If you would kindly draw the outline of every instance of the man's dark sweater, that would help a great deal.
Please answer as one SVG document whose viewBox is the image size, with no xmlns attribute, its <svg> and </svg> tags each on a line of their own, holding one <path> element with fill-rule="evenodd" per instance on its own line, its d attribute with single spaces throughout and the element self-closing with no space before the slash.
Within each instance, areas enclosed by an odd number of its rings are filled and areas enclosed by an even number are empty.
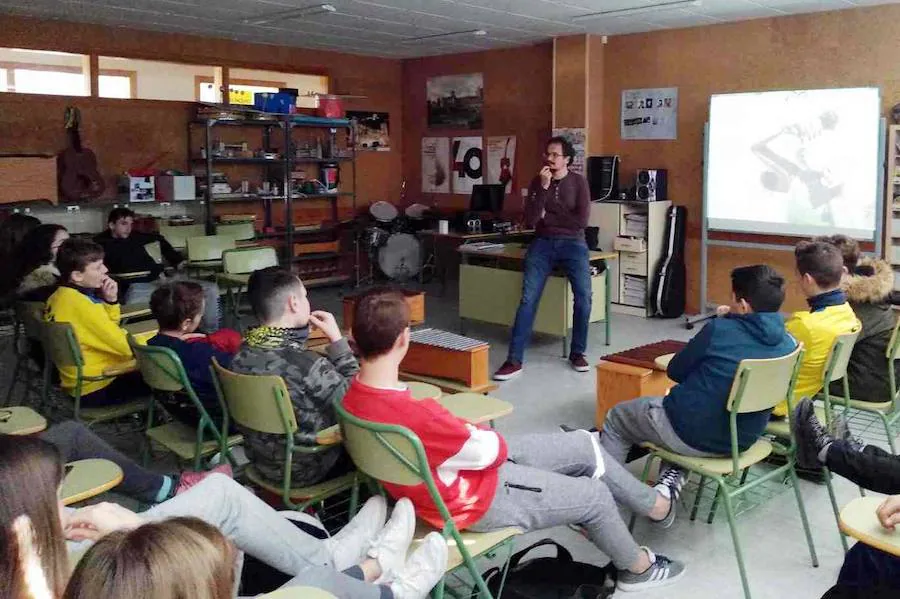
<svg viewBox="0 0 900 599">
<path fill-rule="evenodd" d="M 548 189 L 543 189 L 540 176 L 536 177 L 531 183 L 525 209 L 525 217 L 527 225 L 535 227 L 536 235 L 540 237 L 582 239 L 588 223 L 590 208 L 590 192 L 586 179 L 579 174 L 569 171 L 567 175 L 561 179 L 552 179 Z"/>
<path fill-rule="evenodd" d="M 146 245 L 159 242 L 163 259 L 169 266 L 177 266 L 184 258 L 165 238 L 157 234 L 133 232 L 126 239 L 115 238 L 108 230 L 94 237 L 94 241 L 102 246 L 105 254 L 104 262 L 111 274 L 149 271 L 150 275 L 145 277 L 131 280 L 128 282 L 150 282 L 157 279 L 164 269 L 164 265 L 157 263 L 145 249 Z"/>
</svg>

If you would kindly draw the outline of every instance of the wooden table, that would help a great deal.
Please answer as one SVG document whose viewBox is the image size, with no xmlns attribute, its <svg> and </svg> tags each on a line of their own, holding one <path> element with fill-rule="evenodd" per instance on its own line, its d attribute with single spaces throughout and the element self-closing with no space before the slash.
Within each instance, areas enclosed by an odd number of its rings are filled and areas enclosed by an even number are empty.
<svg viewBox="0 0 900 599">
<path fill-rule="evenodd" d="M 47 427 L 47 422 L 45 418 L 31 408 L 22 406 L 12 406 L 0 409 L 0 434 L 15 435 L 28 435 L 38 433 L 44 431 Z"/>
<path fill-rule="evenodd" d="M 61 498 L 64 505 L 70 505 L 96 496 L 118 485 L 123 479 L 123 471 L 119 466 L 109 460 L 101 459 L 88 459 L 71 462 L 66 465 L 66 473 L 60 493 Z"/>
<path fill-rule="evenodd" d="M 148 320 L 125 324 L 122 328 L 126 330 L 129 334 L 133 335 L 137 340 L 145 342 L 158 333 L 159 327 L 158 322 L 155 320 Z"/>
<path fill-rule="evenodd" d="M 878 550 L 900 557 L 900 530 L 889 530 L 881 526 L 876 513 L 877 509 L 884 500 L 884 497 L 866 497 L 858 497 L 845 506 L 840 512 L 839 525 L 842 532 Z"/>
<path fill-rule="evenodd" d="M 474 393 L 458 393 L 460 394 L 445 395 L 438 400 L 441 405 L 456 416 L 473 424 L 493 423 L 495 419 L 512 413 L 514 407 L 511 403 L 492 397 Z"/>
<path fill-rule="evenodd" d="M 459 315 L 462 322 L 467 319 L 509 326 L 513 325 L 521 297 L 524 262 L 527 249 L 518 243 L 508 243 L 497 249 L 477 250 L 466 244 L 457 248 L 463 260 L 460 270 L 459 295 Z M 573 325 L 573 292 L 565 274 L 553 273 L 547 280 L 536 314 L 533 331 L 563 337 L 563 355 L 568 355 L 568 342 L 569 332 Z M 611 279 L 607 270 L 591 279 L 593 299 L 589 322 L 604 322 L 606 345 L 611 343 Z M 617 252 L 597 252 L 591 251 L 588 258 L 591 263 L 618 258 Z"/>
<path fill-rule="evenodd" d="M 151 315 L 151 311 L 148 303 L 135 303 L 131 304 L 125 304 L 120 306 L 120 320 L 128 320 L 136 318 L 141 318 Z"/>
<path fill-rule="evenodd" d="M 399 377 L 401 381 L 416 381 L 430 384 L 440 388 L 443 392 L 452 393 L 471 393 L 486 394 L 497 389 L 499 385 L 490 382 L 484 385 L 473 387 L 466 386 L 464 383 L 447 379 L 411 373 L 400 370 Z"/>
<path fill-rule="evenodd" d="M 665 369 L 655 369 L 605 361 L 600 361 L 596 366 L 596 413 L 595 424 L 598 429 L 602 429 L 606 414 L 610 409 L 619 403 L 643 396 L 664 396 L 676 383 L 667 377 Z"/>
</svg>

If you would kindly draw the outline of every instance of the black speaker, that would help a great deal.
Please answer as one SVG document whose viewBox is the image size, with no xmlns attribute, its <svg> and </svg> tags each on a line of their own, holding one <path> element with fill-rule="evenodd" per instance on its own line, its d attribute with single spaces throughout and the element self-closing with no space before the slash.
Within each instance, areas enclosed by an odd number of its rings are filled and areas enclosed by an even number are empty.
<svg viewBox="0 0 900 599">
<path fill-rule="evenodd" d="M 636 179 L 636 188 L 635 192 L 636 200 L 649 202 L 656 201 L 663 201 L 667 200 L 667 169 L 638 169 Z"/>
<path fill-rule="evenodd" d="M 618 180 L 619 156 L 593 156 L 587 158 L 587 176 L 592 201 L 613 201 L 618 199 Z"/>
</svg>

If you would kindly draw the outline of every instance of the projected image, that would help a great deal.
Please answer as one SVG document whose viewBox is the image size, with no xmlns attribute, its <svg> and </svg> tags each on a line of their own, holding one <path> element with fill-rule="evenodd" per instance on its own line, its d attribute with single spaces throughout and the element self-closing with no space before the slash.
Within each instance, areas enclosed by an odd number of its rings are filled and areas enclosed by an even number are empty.
<svg viewBox="0 0 900 599">
<path fill-rule="evenodd" d="M 874 234 L 878 191 L 879 147 L 879 100 L 877 89 L 836 89 L 723 95 L 711 98 L 707 190 L 709 226 L 714 229 L 807 236 L 840 232 L 859 238 L 872 238 Z"/>
</svg>

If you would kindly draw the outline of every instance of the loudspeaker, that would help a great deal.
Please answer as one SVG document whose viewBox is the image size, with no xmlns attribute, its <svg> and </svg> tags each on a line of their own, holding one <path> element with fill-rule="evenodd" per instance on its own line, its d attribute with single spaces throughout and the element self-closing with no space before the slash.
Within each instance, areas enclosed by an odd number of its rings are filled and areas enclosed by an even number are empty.
<svg viewBox="0 0 900 599">
<path fill-rule="evenodd" d="M 618 193 L 619 156 L 592 156 L 587 158 L 587 176 L 592 201 L 613 201 L 617 199 Z"/>
<path fill-rule="evenodd" d="M 637 201 L 663 201 L 667 200 L 667 169 L 640 169 L 637 171 L 635 196 Z"/>
</svg>

